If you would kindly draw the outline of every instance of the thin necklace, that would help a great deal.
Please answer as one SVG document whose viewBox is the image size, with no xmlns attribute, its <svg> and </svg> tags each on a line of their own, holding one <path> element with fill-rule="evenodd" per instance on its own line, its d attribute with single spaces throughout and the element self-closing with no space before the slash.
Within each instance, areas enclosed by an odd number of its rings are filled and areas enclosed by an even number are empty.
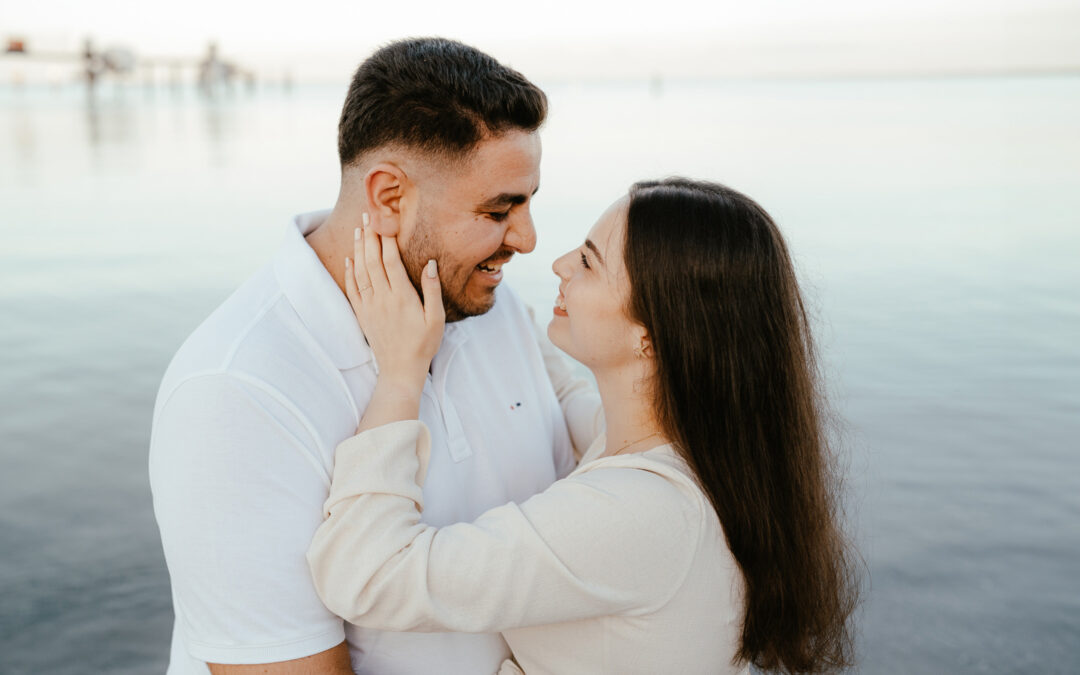
<svg viewBox="0 0 1080 675">
<path fill-rule="evenodd" d="M 660 432 L 654 432 L 650 434 L 633 441 L 622 446 L 615 451 L 608 456 L 619 454 L 623 450 L 649 438 L 660 435 Z"/>
</svg>

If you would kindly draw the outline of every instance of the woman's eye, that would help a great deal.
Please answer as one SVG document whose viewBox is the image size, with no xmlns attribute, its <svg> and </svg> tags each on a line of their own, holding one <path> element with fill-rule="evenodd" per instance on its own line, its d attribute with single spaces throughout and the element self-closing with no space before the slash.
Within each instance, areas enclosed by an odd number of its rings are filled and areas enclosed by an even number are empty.
<svg viewBox="0 0 1080 675">
<path fill-rule="evenodd" d="M 492 212 L 487 215 L 497 222 L 500 222 L 508 218 L 510 212 L 509 210 L 504 212 Z"/>
<path fill-rule="evenodd" d="M 580 255 L 581 259 L 581 263 L 582 265 L 585 269 L 590 269 L 590 265 L 589 265 L 585 254 L 583 251 Z"/>
</svg>

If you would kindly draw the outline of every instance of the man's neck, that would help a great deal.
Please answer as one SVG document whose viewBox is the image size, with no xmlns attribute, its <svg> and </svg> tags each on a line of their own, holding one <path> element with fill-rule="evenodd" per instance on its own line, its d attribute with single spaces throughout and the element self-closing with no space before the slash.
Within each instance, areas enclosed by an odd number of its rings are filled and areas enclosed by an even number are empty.
<svg viewBox="0 0 1080 675">
<path fill-rule="evenodd" d="M 352 205 L 339 199 L 325 221 L 306 236 L 306 240 L 343 293 L 345 292 L 344 274 L 345 260 L 353 252 L 354 230 L 361 225 L 361 215 L 364 205 Z"/>
</svg>

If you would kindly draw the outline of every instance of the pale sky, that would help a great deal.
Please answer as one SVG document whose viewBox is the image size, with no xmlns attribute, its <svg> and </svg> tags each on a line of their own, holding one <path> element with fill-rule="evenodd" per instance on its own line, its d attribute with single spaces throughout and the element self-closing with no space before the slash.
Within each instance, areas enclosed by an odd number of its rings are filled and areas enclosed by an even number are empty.
<svg viewBox="0 0 1080 675">
<path fill-rule="evenodd" d="M 278 8 L 271 3 L 242 0 L 188 0 L 164 3 L 151 0 L 1 0 L 0 38 L 23 37 L 33 49 L 75 49 L 88 34 L 99 47 L 125 46 L 140 56 L 198 56 L 210 40 L 218 41 L 223 55 L 265 73 L 291 70 L 298 79 L 343 79 L 375 46 L 392 39 L 415 35 L 441 35 L 469 42 L 534 75 L 565 78 L 607 76 L 706 76 L 851 72 L 1080 67 L 1080 0 L 817 0 L 809 3 L 790 0 L 664 0 L 620 2 L 558 1 L 530 5 L 489 0 L 397 2 L 306 0 Z"/>
</svg>

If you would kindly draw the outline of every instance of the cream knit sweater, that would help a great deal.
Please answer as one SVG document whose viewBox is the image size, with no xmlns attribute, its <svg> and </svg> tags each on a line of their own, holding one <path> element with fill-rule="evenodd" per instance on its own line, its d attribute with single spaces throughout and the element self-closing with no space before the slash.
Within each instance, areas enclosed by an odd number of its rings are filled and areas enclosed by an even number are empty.
<svg viewBox="0 0 1080 675">
<path fill-rule="evenodd" d="M 684 463 L 668 445 L 640 453 L 596 458 L 603 449 L 603 436 L 594 443 L 573 473 L 521 504 L 510 503 L 487 511 L 474 521 L 436 528 L 420 523 L 429 450 L 428 429 L 418 421 L 402 421 L 372 429 L 344 441 L 338 446 L 332 488 L 325 507 L 327 518 L 315 535 L 308 557 L 317 590 L 329 609 L 356 625 L 391 631 L 502 632 L 518 663 L 507 660 L 499 673 L 621 675 L 643 674 L 748 673 L 746 664 L 733 664 L 743 613 L 743 579 L 726 545 L 718 518 Z"/>
</svg>

